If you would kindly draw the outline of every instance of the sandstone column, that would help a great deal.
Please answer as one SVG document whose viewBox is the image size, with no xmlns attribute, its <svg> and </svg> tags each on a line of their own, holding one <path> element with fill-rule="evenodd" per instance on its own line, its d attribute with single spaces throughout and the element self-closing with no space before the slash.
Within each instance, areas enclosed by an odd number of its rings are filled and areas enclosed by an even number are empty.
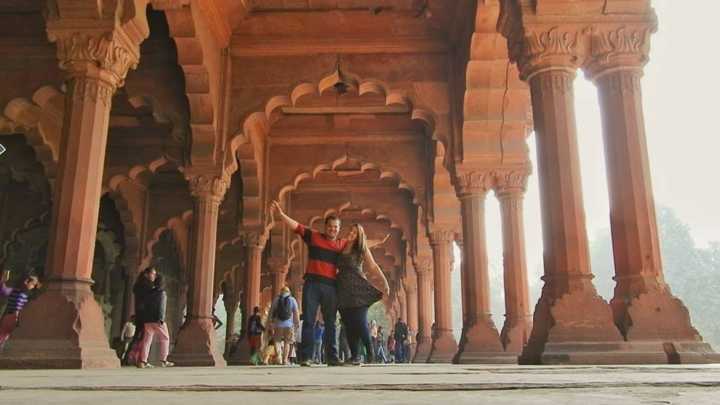
<svg viewBox="0 0 720 405">
<path fill-rule="evenodd" d="M 432 258 L 421 256 L 415 260 L 414 265 L 417 276 L 418 292 L 417 296 L 418 310 L 418 323 L 417 344 L 414 361 L 419 363 L 426 362 L 432 347 L 432 336 L 433 314 L 432 303 L 433 299 L 432 282 Z"/>
<path fill-rule="evenodd" d="M 451 305 L 451 279 L 452 257 L 452 244 L 455 238 L 455 232 L 448 230 L 434 230 L 429 236 L 433 254 L 433 266 L 435 290 L 434 298 L 435 308 L 435 323 L 436 327 L 432 339 L 432 347 L 427 361 L 437 363 L 450 363 L 457 350 L 457 343 L 453 335 Z"/>
<path fill-rule="evenodd" d="M 407 311 L 407 321 L 410 338 L 410 354 L 409 358 L 413 359 L 415 356 L 417 345 L 418 319 L 418 301 L 417 284 L 410 280 L 406 279 L 404 284 L 405 288 Z M 405 271 L 414 271 L 409 269 Z"/>
<path fill-rule="evenodd" d="M 500 203 L 502 222 L 503 246 L 503 266 L 506 316 L 501 335 L 501 340 L 506 351 L 517 356 L 522 352 L 522 348 L 527 342 L 532 329 L 532 319 L 530 311 L 524 232 L 523 209 L 523 199 L 527 184 L 529 170 L 513 170 L 500 173 L 497 177 L 496 187 L 495 191 Z"/>
<path fill-rule="evenodd" d="M 266 233 L 259 231 L 247 231 L 244 235 L 244 244 L 246 248 L 246 258 L 245 281 L 242 298 L 242 316 L 241 338 L 237 343 L 235 350 L 228 362 L 233 365 L 240 364 L 250 364 L 250 353 L 247 340 L 247 321 L 252 313 L 254 307 L 260 306 L 262 259 L 262 255 L 267 239 Z"/>
<path fill-rule="evenodd" d="M 21 325 L 13 334 L 0 360 L 0 368 L 98 368 L 119 367 L 119 361 L 114 351 L 110 350 L 104 328 L 103 314 L 91 291 L 91 278 L 112 97 L 116 89 L 122 85 L 128 70 L 139 62 L 139 44 L 148 33 L 141 30 L 125 31 L 124 26 L 105 24 L 104 20 L 48 20 L 47 29 L 50 40 L 57 43 L 57 53 L 61 68 L 67 73 L 64 118 L 54 193 L 46 268 L 47 290 L 23 312 Z"/>
<path fill-rule="evenodd" d="M 616 323 L 627 340 L 633 343 L 635 349 L 646 354 L 643 362 L 666 363 L 669 355 L 677 358 L 670 361 L 691 362 L 706 362 L 720 359 L 702 339 L 691 323 L 688 311 L 682 301 L 673 296 L 664 280 L 645 132 L 640 81 L 649 48 L 649 37 L 654 28 L 654 21 L 647 24 L 625 27 L 602 27 L 595 32 L 593 38 L 596 45 L 592 59 L 586 68 L 586 74 L 598 87 L 603 126 L 610 206 L 610 217 L 613 246 L 616 285 L 611 305 Z M 621 45 L 637 39 L 635 47 L 627 48 Z"/>
<path fill-rule="evenodd" d="M 463 258 L 465 274 L 462 281 L 466 284 L 463 289 L 463 301 L 468 307 L 464 312 L 465 316 L 461 341 L 457 354 L 453 360 L 457 363 L 516 363 L 515 358 L 505 354 L 496 328 L 490 314 L 490 300 L 489 277 L 485 227 L 485 198 L 492 181 L 492 173 L 488 171 L 472 171 L 457 176 L 456 191 L 461 203 L 463 235 Z"/>
<path fill-rule="evenodd" d="M 285 259 L 275 258 L 269 259 L 268 267 L 270 274 L 271 278 L 272 290 L 272 297 L 273 299 L 278 296 L 281 292 L 282 287 L 286 286 L 286 281 L 288 273 L 289 266 Z"/>
<path fill-rule="evenodd" d="M 212 320 L 213 295 L 215 267 L 217 228 L 219 207 L 228 187 L 227 179 L 206 174 L 189 176 L 190 191 L 194 200 L 191 265 L 192 273 L 186 320 L 178 334 L 176 344 L 172 354 L 172 359 L 179 366 L 225 366 L 225 361 L 217 352 L 215 344 L 215 332 Z"/>
<path fill-rule="evenodd" d="M 521 64 L 521 76 L 530 83 L 537 149 L 542 215 L 544 250 L 544 284 L 541 297 L 536 307 L 533 329 L 520 361 L 524 363 L 612 363 L 622 361 L 611 352 L 620 348 L 622 337 L 614 326 L 610 307 L 597 293 L 592 282 L 580 174 L 574 107 L 573 83 L 576 73 L 575 56 L 571 52 L 578 33 L 560 31 L 554 28 L 547 32 L 533 34 L 532 38 L 546 38 L 545 43 L 557 43 L 557 47 L 547 54 L 527 55 L 528 59 Z"/>
</svg>

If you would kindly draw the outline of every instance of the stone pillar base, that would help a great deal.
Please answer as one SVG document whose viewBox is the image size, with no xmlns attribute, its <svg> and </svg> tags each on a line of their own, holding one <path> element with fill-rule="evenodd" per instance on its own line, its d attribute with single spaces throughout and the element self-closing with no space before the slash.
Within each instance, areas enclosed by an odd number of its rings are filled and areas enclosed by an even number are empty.
<svg viewBox="0 0 720 405">
<path fill-rule="evenodd" d="M 521 322 L 523 321 L 509 322 L 506 321 L 500 335 L 500 340 L 506 352 L 513 353 L 518 357 L 522 351 L 525 344 L 528 340 L 532 327 L 529 326 L 530 322 Z"/>
<path fill-rule="evenodd" d="M 520 364 L 618 364 L 615 353 L 624 341 L 613 321 L 612 312 L 609 305 L 599 296 L 592 287 L 579 288 L 556 299 L 551 298 L 548 293 L 551 287 L 546 284 L 536 307 L 531 336 L 519 359 Z M 635 361 L 626 361 L 632 365 Z"/>
<path fill-rule="evenodd" d="M 416 345 L 415 352 L 413 358 L 413 363 L 426 363 L 432 349 L 432 339 L 428 337 L 419 337 Z"/>
<path fill-rule="evenodd" d="M 50 289 L 31 302 L 22 313 L 20 325 L 13 333 L 0 357 L 0 369 L 41 368 L 65 369 L 100 368 L 120 368 L 120 362 L 115 352 L 110 349 L 104 329 L 104 321 L 102 310 L 96 301 L 88 283 L 80 282 L 51 282 Z"/>
<path fill-rule="evenodd" d="M 214 335 L 215 331 L 213 327 L 211 319 L 190 319 L 183 325 L 178 333 L 175 347 L 168 359 L 178 366 L 211 367 L 224 367 L 226 363 L 222 356 L 216 352 L 216 348 L 214 342 Z"/>
<path fill-rule="evenodd" d="M 506 353 L 500 341 L 499 335 L 491 319 L 485 319 L 465 328 L 462 335 L 458 350 L 453 358 L 452 362 L 458 364 L 516 364 L 518 353 Z"/>
<path fill-rule="evenodd" d="M 720 354 L 714 351 L 709 344 L 702 342 L 668 342 L 663 344 L 665 350 L 670 364 L 695 364 L 720 363 Z"/>
<path fill-rule="evenodd" d="M 438 333 L 438 336 L 433 339 L 430 353 L 427 358 L 427 363 L 451 363 L 458 349 L 457 343 L 451 331 L 443 331 Z"/>
</svg>

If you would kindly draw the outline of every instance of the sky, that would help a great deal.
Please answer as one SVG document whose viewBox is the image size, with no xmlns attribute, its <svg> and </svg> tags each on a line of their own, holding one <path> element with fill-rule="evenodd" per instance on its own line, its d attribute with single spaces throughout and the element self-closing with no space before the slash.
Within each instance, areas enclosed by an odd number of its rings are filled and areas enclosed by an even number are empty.
<svg viewBox="0 0 720 405">
<path fill-rule="evenodd" d="M 658 31 L 651 38 L 650 58 L 642 80 L 643 102 L 650 166 L 656 206 L 663 205 L 672 208 L 681 220 L 689 225 L 697 246 L 703 247 L 712 241 L 720 241 L 720 182 L 714 175 L 720 172 L 720 138 L 716 120 L 720 115 L 720 78 L 716 72 L 720 71 L 720 53 L 712 41 L 716 36 L 710 28 L 717 24 L 715 16 L 720 15 L 720 0 L 652 0 L 659 22 Z M 609 209 L 600 113 L 596 88 L 579 71 L 575 86 L 576 116 L 584 202 L 589 241 L 603 228 L 609 228 Z M 542 274 L 542 252 L 540 204 L 537 174 L 533 174 L 529 181 L 525 202 L 525 222 L 529 278 L 530 285 L 540 284 L 539 278 Z M 487 202 L 487 229 L 489 258 L 496 271 L 501 271 L 502 249 L 500 210 L 497 200 L 491 195 Z M 529 138 L 531 160 L 536 158 L 534 135 Z M 504 308 L 492 308 L 496 319 L 504 313 Z M 537 302 L 539 292 L 535 288 L 531 296 L 531 304 Z M 453 272 L 458 281 L 460 272 Z"/>
</svg>

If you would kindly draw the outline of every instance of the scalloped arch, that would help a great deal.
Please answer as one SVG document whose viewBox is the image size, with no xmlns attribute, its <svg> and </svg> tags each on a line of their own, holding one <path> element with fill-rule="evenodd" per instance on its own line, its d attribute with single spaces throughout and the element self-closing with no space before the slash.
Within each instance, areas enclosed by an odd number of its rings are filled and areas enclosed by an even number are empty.
<svg viewBox="0 0 720 405">
<path fill-rule="evenodd" d="M 42 163 L 47 179 L 54 179 L 57 173 L 58 153 L 60 145 L 63 118 L 64 96 L 57 88 L 48 85 L 41 87 L 33 93 L 31 100 L 24 98 L 14 98 L 6 105 L 0 118 L 0 134 L 8 134 L 19 133 L 25 136 L 27 143 L 33 148 L 38 160 Z"/>
<path fill-rule="evenodd" d="M 192 210 L 188 210 L 177 216 L 170 218 L 165 225 L 159 227 L 153 231 L 151 239 L 147 242 L 145 247 L 146 251 L 138 270 L 148 267 L 154 258 L 153 248 L 159 241 L 162 234 L 166 231 L 170 230 L 180 251 L 181 259 L 181 263 L 184 265 L 182 270 L 187 270 L 187 264 L 185 261 L 188 252 L 187 239 L 193 215 Z"/>
<path fill-rule="evenodd" d="M 247 226 L 260 226 L 263 222 L 264 211 L 262 201 L 263 193 L 262 176 L 264 141 L 273 123 L 277 121 L 283 107 L 296 106 L 304 97 L 321 95 L 335 84 L 338 79 L 337 72 L 333 72 L 314 83 L 302 82 L 293 87 L 288 94 L 272 96 L 267 101 L 262 111 L 249 114 L 242 123 L 242 130 L 230 139 L 225 158 L 224 170 L 226 175 L 233 175 L 240 167 L 243 183 L 251 186 L 248 191 L 244 190 L 243 201 L 245 205 L 243 223 Z M 440 126 L 437 113 L 431 108 L 420 105 L 414 98 L 411 90 L 393 89 L 385 82 L 373 78 L 362 79 L 351 73 L 344 72 L 345 78 L 350 81 L 351 88 L 357 89 L 357 97 L 369 94 L 384 96 L 386 106 L 399 105 L 407 106 L 410 111 L 410 119 L 422 121 L 433 140 L 445 140 L 436 132 Z M 410 186 L 406 187 L 414 194 Z M 385 175 L 392 175 L 391 171 Z M 313 174 L 318 170 L 312 170 Z"/>
</svg>

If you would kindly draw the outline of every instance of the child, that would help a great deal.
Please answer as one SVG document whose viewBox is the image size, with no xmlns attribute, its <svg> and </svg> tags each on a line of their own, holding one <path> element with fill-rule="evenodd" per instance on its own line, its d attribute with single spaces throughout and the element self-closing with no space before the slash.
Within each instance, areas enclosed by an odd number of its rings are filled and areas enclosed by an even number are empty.
<svg viewBox="0 0 720 405">
<path fill-rule="evenodd" d="M 263 364 L 267 365 L 272 364 L 278 364 L 278 352 L 277 352 L 274 339 L 271 338 L 268 343 L 263 353 Z"/>
<path fill-rule="evenodd" d="M 10 275 L 10 271 L 6 271 L 3 275 L 0 285 L 0 295 L 8 297 L 7 307 L 4 314 L 0 320 L 0 351 L 4 346 L 5 342 L 7 341 L 14 330 L 19 324 L 19 316 L 22 309 L 27 303 L 29 299 L 29 293 L 33 290 L 41 286 L 36 276 L 26 276 L 23 281 L 20 288 L 11 288 L 6 285 Z"/>
</svg>

